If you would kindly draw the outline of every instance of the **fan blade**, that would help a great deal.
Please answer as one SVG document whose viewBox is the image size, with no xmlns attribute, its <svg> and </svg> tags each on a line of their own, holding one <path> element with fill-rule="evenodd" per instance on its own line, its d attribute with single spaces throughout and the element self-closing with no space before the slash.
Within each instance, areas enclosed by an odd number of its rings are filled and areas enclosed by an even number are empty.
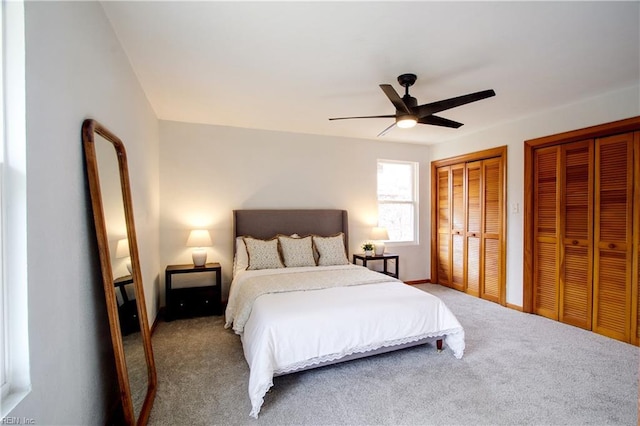
<svg viewBox="0 0 640 426">
<path fill-rule="evenodd" d="M 347 117 L 329 118 L 329 120 L 338 120 L 353 119 L 372 118 L 395 118 L 395 115 L 380 115 L 376 116 L 363 116 Z"/>
<path fill-rule="evenodd" d="M 425 117 L 435 113 L 487 98 L 490 97 L 495 96 L 495 90 L 485 90 L 483 91 L 477 92 L 461 96 L 435 102 L 418 106 L 414 110 L 418 117 Z"/>
<path fill-rule="evenodd" d="M 387 84 L 380 84 L 380 87 L 394 106 L 395 106 L 396 110 L 404 112 L 408 114 L 413 114 L 413 113 L 404 102 L 392 86 Z"/>
<path fill-rule="evenodd" d="M 430 115 L 429 116 L 423 117 L 418 120 L 418 123 L 425 124 L 440 126 L 444 127 L 457 128 L 461 127 L 464 124 L 447 119 L 436 116 Z"/>
<path fill-rule="evenodd" d="M 394 127 L 396 126 L 396 123 L 394 122 L 377 135 L 377 137 L 379 137 L 383 136 L 387 133 Z"/>
</svg>

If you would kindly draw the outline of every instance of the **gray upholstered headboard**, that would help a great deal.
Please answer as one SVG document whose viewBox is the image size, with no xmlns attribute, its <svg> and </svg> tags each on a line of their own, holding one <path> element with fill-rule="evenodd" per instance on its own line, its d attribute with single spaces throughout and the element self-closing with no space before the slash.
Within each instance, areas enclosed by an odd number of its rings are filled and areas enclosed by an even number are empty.
<svg viewBox="0 0 640 426">
<path fill-rule="evenodd" d="M 348 250 L 348 216 L 346 210 L 330 209 L 294 209 L 290 210 L 272 209 L 250 209 L 246 210 L 234 210 L 234 246 L 236 236 L 249 236 L 264 239 L 273 237 L 278 234 L 288 235 L 296 233 L 302 236 L 312 234 L 328 236 L 343 232 L 345 236 L 345 246 Z"/>
</svg>

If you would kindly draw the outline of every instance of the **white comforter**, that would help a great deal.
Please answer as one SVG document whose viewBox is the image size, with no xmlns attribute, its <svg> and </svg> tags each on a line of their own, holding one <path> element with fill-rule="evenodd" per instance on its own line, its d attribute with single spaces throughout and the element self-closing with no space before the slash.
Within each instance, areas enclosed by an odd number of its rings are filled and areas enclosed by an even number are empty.
<svg viewBox="0 0 640 426">
<path fill-rule="evenodd" d="M 255 299 L 239 297 L 243 284 L 254 281 L 256 276 L 264 276 L 267 281 L 274 282 L 278 275 L 295 273 L 302 280 L 305 271 L 312 275 L 327 270 L 330 275 L 340 270 L 350 271 L 367 269 L 357 265 L 293 268 L 238 272 L 232 283 L 226 315 L 226 327 L 234 326 L 234 315 L 248 308 L 237 305 L 240 299 L 250 300 L 249 316 L 243 326 L 235 331 L 241 336 L 245 357 L 250 367 L 249 394 L 252 406 L 250 415 L 257 418 L 266 393 L 273 384 L 273 374 L 282 374 L 323 362 L 337 360 L 345 356 L 415 341 L 423 338 L 442 336 L 457 358 L 461 358 L 464 350 L 464 331 L 455 317 L 439 298 L 385 276 L 382 283 L 371 284 L 364 280 L 359 284 L 303 291 L 283 290 L 279 288 L 273 293 L 259 295 Z M 372 281 L 380 281 L 381 274 L 369 270 Z"/>
</svg>

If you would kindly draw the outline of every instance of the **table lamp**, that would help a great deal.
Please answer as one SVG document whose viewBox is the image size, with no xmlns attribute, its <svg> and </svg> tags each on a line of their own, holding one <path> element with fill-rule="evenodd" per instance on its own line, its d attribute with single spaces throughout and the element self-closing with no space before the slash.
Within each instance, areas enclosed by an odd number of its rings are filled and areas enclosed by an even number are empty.
<svg viewBox="0 0 640 426">
<path fill-rule="evenodd" d="M 373 227 L 371 234 L 371 240 L 374 240 L 375 244 L 375 254 L 380 255 L 384 254 L 385 248 L 384 240 L 389 240 L 389 237 L 387 229 L 383 227 Z"/>
<path fill-rule="evenodd" d="M 192 257 L 194 266 L 204 266 L 206 262 L 207 256 L 207 251 L 205 247 L 212 246 L 212 241 L 208 230 L 192 230 L 188 238 L 186 245 L 189 247 L 195 247 L 192 252 Z"/>
<path fill-rule="evenodd" d="M 130 276 L 132 273 L 132 269 L 130 256 L 128 239 L 124 238 L 117 241 L 115 257 L 118 259 L 127 258 L 126 263 L 127 271 L 128 269 Z"/>
</svg>

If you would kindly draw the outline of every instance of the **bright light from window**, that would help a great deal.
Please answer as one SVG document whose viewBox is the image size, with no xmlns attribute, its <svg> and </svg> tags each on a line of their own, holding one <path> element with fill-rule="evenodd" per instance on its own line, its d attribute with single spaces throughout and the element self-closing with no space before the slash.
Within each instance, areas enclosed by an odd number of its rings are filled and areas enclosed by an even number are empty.
<svg viewBox="0 0 640 426">
<path fill-rule="evenodd" d="M 0 418 L 6 419 L 11 410 L 27 395 L 31 388 L 29 367 L 28 322 L 26 197 L 26 130 L 25 79 L 25 44 L 24 3 L 20 0 L 0 0 L 0 26 L 2 52 L 0 80 L 2 104 L 0 125 L 1 145 L 0 213 L 1 222 L 0 239 L 1 247 L 0 300 L 2 311 L 0 330 L 2 334 L 2 383 L 0 409 Z"/>
<path fill-rule="evenodd" d="M 414 162 L 393 161 L 387 160 L 378 160 L 378 226 L 386 227 L 389 233 L 390 242 L 406 242 L 417 243 L 417 215 L 418 211 L 417 188 L 418 163 Z"/>
<path fill-rule="evenodd" d="M 0 360 L 1 364 L 0 375 L 0 383 L 3 397 L 4 396 L 7 382 L 7 361 L 6 328 L 6 318 L 7 308 L 5 304 L 6 297 L 5 292 L 3 262 L 4 264 L 3 241 L 4 213 L 3 190 L 4 158 L 5 142 L 5 133 L 4 122 L 5 118 L 4 71 L 4 52 L 0 57 L 0 99 L 3 99 L 0 103 L 0 135 L 2 135 L 0 150 L 0 316 Z M 4 4 L 0 9 L 0 46 L 4 46 Z"/>
<path fill-rule="evenodd" d="M 6 389 L 7 363 L 6 328 L 7 320 L 6 315 L 8 310 L 5 302 L 6 298 L 5 294 L 6 290 L 4 282 L 4 273 L 3 269 L 4 257 L 2 246 L 3 236 L 2 224 L 0 224 L 0 316 L 0 389 Z M 0 162 L 0 212 L 2 212 L 3 207 L 2 196 L 2 192 L 1 188 L 2 184 L 3 163 Z M 3 220 L 0 216 L 0 222 Z"/>
</svg>

